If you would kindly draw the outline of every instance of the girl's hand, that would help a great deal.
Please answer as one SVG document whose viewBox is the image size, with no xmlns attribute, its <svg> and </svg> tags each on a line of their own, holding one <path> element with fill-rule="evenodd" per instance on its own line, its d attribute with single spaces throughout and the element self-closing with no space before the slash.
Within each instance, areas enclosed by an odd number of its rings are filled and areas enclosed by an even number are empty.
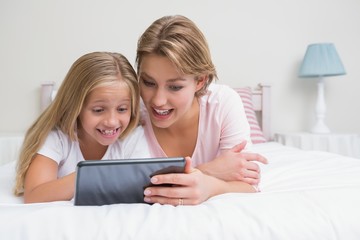
<svg viewBox="0 0 360 240">
<path fill-rule="evenodd" d="M 223 152 L 215 159 L 207 163 L 198 166 L 197 168 L 203 172 L 207 174 L 226 181 L 242 181 L 249 184 L 254 185 L 259 184 L 260 180 L 260 169 L 256 161 L 267 165 L 267 159 L 260 154 L 247 152 L 242 152 L 246 145 L 246 141 L 242 142 L 242 143 L 235 146 L 231 149 Z"/>
<path fill-rule="evenodd" d="M 169 174 L 157 175 L 151 178 L 151 183 L 155 185 L 160 184 L 172 184 L 172 187 L 153 186 L 149 187 L 144 190 L 144 201 L 150 203 L 170 204 L 175 206 L 182 205 L 194 205 L 199 204 L 205 201 L 209 198 L 216 195 L 227 192 L 255 192 L 253 187 L 247 184 L 241 182 L 233 183 L 228 183 L 211 176 L 204 174 L 199 170 L 191 167 L 191 158 L 186 156 L 185 174 Z"/>
</svg>

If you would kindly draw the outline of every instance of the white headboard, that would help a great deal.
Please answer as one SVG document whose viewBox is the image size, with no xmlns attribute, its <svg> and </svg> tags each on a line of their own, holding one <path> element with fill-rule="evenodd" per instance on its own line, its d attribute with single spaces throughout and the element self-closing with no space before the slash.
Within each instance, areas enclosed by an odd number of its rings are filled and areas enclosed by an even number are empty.
<svg viewBox="0 0 360 240">
<path fill-rule="evenodd" d="M 258 121 L 266 139 L 270 141 L 272 137 L 271 128 L 271 86 L 269 85 L 259 84 L 256 89 L 254 89 L 252 93 L 253 95 L 253 104 L 254 108 L 257 113 Z M 55 82 L 44 82 L 41 86 L 41 111 L 43 111 L 51 102 L 53 100 L 56 93 L 55 86 Z"/>
<path fill-rule="evenodd" d="M 258 120 L 265 137 L 268 141 L 272 140 L 271 123 L 271 85 L 259 84 L 257 88 L 252 92 L 253 96 L 253 104 L 254 108 L 258 115 Z"/>
<path fill-rule="evenodd" d="M 41 100 L 40 104 L 41 108 L 41 111 L 45 110 L 46 107 L 51 103 L 54 98 L 56 94 L 55 86 L 55 82 L 45 82 L 41 84 Z"/>
</svg>

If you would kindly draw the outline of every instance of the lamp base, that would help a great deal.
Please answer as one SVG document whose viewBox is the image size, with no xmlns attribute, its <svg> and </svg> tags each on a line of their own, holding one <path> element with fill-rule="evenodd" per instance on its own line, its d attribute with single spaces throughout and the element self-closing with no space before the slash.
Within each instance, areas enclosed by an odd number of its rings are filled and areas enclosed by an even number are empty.
<svg viewBox="0 0 360 240">
<path fill-rule="evenodd" d="M 325 125 L 324 120 L 325 119 L 326 107 L 324 95 L 324 84 L 323 79 L 321 76 L 318 81 L 318 94 L 316 106 L 316 125 L 312 128 L 311 132 L 313 133 L 317 133 L 321 134 L 330 133 L 330 132 L 329 128 Z"/>
<path fill-rule="evenodd" d="M 316 124 L 311 130 L 312 133 L 321 134 L 325 134 L 330 133 L 330 129 L 323 123 L 325 122 L 318 121 Z"/>
</svg>

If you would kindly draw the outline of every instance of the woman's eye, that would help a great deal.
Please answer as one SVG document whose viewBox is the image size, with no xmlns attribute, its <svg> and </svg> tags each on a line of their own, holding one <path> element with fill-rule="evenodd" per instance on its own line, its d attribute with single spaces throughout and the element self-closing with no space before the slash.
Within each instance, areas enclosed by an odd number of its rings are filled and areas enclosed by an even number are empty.
<svg viewBox="0 0 360 240">
<path fill-rule="evenodd" d="M 143 84 L 146 86 L 150 87 L 155 86 L 155 83 L 148 81 L 144 79 L 142 79 Z"/>
<path fill-rule="evenodd" d="M 180 86 L 169 86 L 169 89 L 173 91 L 178 91 L 182 89 L 184 87 Z"/>
</svg>

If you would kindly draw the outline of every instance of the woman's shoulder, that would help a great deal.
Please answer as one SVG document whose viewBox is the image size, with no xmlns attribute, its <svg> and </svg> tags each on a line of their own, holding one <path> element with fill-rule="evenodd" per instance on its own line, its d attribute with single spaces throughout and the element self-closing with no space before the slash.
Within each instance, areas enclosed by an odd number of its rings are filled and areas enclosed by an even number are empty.
<svg viewBox="0 0 360 240">
<path fill-rule="evenodd" d="M 233 89 L 229 86 L 224 84 L 212 83 L 211 83 L 208 88 L 208 90 L 216 92 L 227 91 L 231 89 Z"/>
<path fill-rule="evenodd" d="M 239 96 L 234 89 L 227 85 L 213 83 L 209 85 L 209 87 L 207 93 L 203 96 L 205 100 L 210 101 L 216 101 L 222 100 L 219 102 L 224 102 L 227 100 L 225 99 L 234 98 L 239 98 Z"/>
</svg>

